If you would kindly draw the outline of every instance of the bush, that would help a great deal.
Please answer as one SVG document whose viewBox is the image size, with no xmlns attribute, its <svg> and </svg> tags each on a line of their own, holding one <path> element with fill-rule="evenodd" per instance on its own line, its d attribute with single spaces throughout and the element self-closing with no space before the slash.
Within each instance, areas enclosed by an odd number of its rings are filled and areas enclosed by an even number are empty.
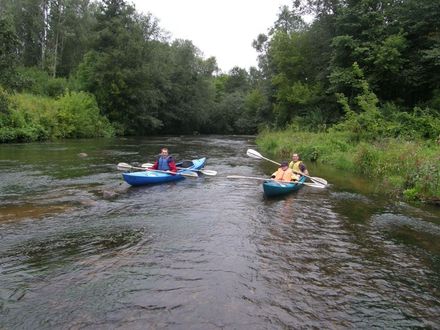
<svg viewBox="0 0 440 330">
<path fill-rule="evenodd" d="M 353 162 L 356 169 L 359 173 L 371 175 L 375 171 L 379 158 L 378 152 L 376 148 L 367 143 L 362 142 L 358 146 L 353 158 Z"/>
<path fill-rule="evenodd" d="M 9 112 L 9 95 L 0 85 L 0 114 L 8 114 Z"/>
<path fill-rule="evenodd" d="M 114 134 L 114 132 L 108 120 L 100 115 L 99 109 L 95 98 L 90 94 L 83 92 L 73 92 L 64 96 L 57 101 L 57 106 L 58 110 L 57 115 L 58 126 L 61 137 L 68 138 L 82 138 L 87 137 L 110 136 Z"/>
<path fill-rule="evenodd" d="M 27 68 L 21 67 L 19 71 L 21 79 L 21 84 L 19 87 L 19 91 L 43 96 L 56 97 L 61 96 L 64 92 L 67 86 L 67 80 L 64 78 L 56 78 L 50 77 L 48 73 L 35 67 Z"/>
<path fill-rule="evenodd" d="M 80 138 L 106 136 L 114 136 L 114 130 L 106 118 L 100 115 L 98 107 L 94 97 L 91 94 L 83 93 L 71 93 L 64 96 L 59 99 L 25 94 L 17 94 L 11 97 L 7 113 L 0 113 L 0 142 L 23 142 L 61 138 Z M 0 103 L 2 96 L 0 90 Z"/>
</svg>

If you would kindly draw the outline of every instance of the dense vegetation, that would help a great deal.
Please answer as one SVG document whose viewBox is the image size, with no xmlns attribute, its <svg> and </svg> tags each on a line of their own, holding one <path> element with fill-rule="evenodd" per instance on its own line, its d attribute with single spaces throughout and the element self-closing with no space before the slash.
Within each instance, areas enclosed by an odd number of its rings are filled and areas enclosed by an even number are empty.
<svg viewBox="0 0 440 330">
<path fill-rule="evenodd" d="M 237 67 L 226 74 L 218 70 L 215 58 L 205 59 L 191 40 L 172 40 L 155 17 L 138 13 L 132 5 L 122 0 L 1 0 L 0 5 L 0 142 L 98 136 L 146 134 L 192 134 L 197 133 L 252 134 L 260 132 L 259 144 L 263 147 L 284 153 L 291 149 L 302 150 L 306 159 L 330 163 L 342 169 L 350 169 L 380 177 L 387 173 L 391 176 L 390 184 L 410 197 L 439 196 L 440 83 L 440 2 L 429 0 L 315 0 L 293 1 L 291 6 L 281 8 L 278 18 L 267 34 L 258 35 L 252 44 L 258 53 L 259 67 L 247 70 Z M 313 14 L 314 20 L 309 25 L 301 19 L 306 14 Z"/>
</svg>

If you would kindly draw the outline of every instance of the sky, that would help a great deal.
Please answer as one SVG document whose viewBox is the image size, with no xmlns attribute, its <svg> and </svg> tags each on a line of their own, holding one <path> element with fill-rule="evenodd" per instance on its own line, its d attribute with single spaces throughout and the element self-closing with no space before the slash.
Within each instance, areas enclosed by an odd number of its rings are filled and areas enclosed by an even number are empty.
<svg viewBox="0 0 440 330">
<path fill-rule="evenodd" d="M 200 50 L 205 59 L 214 56 L 220 69 L 226 73 L 235 66 L 248 69 L 252 66 L 257 66 L 257 53 L 251 44 L 260 33 L 267 33 L 278 17 L 279 9 L 282 5 L 290 6 L 291 0 L 163 0 L 132 0 L 127 2 L 135 5 L 137 11 L 145 14 L 149 12 L 159 20 L 159 26 L 170 33 L 172 39 L 189 39 Z"/>
</svg>

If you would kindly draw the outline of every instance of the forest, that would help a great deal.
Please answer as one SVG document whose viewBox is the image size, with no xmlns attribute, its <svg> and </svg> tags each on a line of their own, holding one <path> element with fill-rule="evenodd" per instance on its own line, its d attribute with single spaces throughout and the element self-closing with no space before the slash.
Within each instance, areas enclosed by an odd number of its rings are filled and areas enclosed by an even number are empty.
<svg viewBox="0 0 440 330">
<path fill-rule="evenodd" d="M 429 0 L 318 0 L 292 1 L 291 5 L 280 8 L 278 18 L 267 31 L 250 40 L 258 57 L 258 66 L 247 69 L 236 67 L 226 73 L 218 69 L 215 57 L 205 58 L 191 40 L 173 40 L 156 17 L 139 13 L 130 2 L 122 0 L 0 0 L 0 142 L 23 142 L 67 138 L 170 134 L 257 134 L 260 147 L 284 158 L 295 148 L 306 159 L 375 177 L 390 176 L 386 183 L 391 191 L 402 193 L 409 199 L 438 199 L 440 195 L 440 22 L 440 2 Z M 315 18 L 308 24 L 301 18 L 308 14 Z"/>
</svg>

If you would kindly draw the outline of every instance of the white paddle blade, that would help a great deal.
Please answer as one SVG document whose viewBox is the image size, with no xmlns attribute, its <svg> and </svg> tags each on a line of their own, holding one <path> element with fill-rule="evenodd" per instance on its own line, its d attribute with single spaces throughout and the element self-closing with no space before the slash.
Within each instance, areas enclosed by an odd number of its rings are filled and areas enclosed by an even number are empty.
<svg viewBox="0 0 440 330">
<path fill-rule="evenodd" d="M 179 174 L 183 176 L 198 178 L 198 174 L 194 172 L 187 171 L 183 172 L 178 172 L 173 174 Z M 167 170 L 166 172 L 168 172 Z"/>
<path fill-rule="evenodd" d="M 123 171 L 129 170 L 132 169 L 132 166 L 126 163 L 118 163 L 117 165 L 117 169 Z"/>
<path fill-rule="evenodd" d="M 326 181 L 325 179 L 318 177 L 310 177 L 310 179 L 316 183 L 317 183 L 321 184 L 325 186 L 328 185 L 327 179 Z"/>
<path fill-rule="evenodd" d="M 214 176 L 217 175 L 217 171 L 213 170 L 207 170 L 203 169 L 201 170 L 197 170 L 200 171 L 202 174 L 210 176 Z"/>
<path fill-rule="evenodd" d="M 145 163 L 141 165 L 141 167 L 146 168 L 151 167 L 155 164 L 151 163 Z"/>
<path fill-rule="evenodd" d="M 310 187 L 322 189 L 326 188 L 326 186 L 318 183 L 314 183 L 305 182 L 301 183 L 303 184 Z"/>
<path fill-rule="evenodd" d="M 246 153 L 249 157 L 258 159 L 262 159 L 264 158 L 261 154 L 256 151 L 252 149 L 248 149 Z"/>
<path fill-rule="evenodd" d="M 280 166 L 280 163 L 277 162 L 267 158 L 263 156 L 258 152 L 252 149 L 248 149 L 246 154 L 250 157 L 253 158 L 259 159 L 263 159 L 273 163 L 279 166 Z"/>
</svg>

